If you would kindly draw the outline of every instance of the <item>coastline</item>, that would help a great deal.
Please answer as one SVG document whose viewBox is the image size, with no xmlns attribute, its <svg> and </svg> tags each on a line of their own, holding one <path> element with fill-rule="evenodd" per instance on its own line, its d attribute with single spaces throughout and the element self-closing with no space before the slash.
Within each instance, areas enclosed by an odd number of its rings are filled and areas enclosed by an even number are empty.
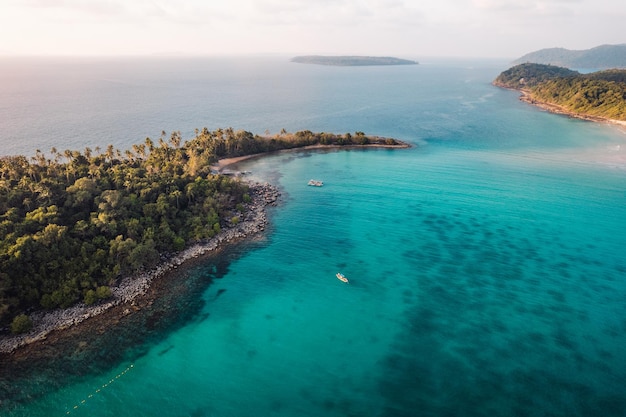
<svg viewBox="0 0 626 417">
<path fill-rule="evenodd" d="M 152 297 L 158 296 L 151 290 L 151 284 L 171 271 L 197 258 L 222 250 L 225 246 L 237 243 L 244 239 L 252 237 L 263 232 L 268 223 L 266 210 L 267 206 L 276 204 L 280 194 L 277 188 L 269 184 L 248 182 L 250 189 L 251 202 L 246 205 L 245 217 L 239 224 L 227 228 L 206 242 L 196 244 L 176 254 L 150 271 L 122 278 L 119 284 L 111 288 L 113 296 L 101 304 L 89 306 L 82 303 L 67 309 L 59 309 L 47 312 L 41 311 L 32 314 L 33 327 L 29 332 L 18 335 L 0 335 L 0 357 L 13 354 L 26 347 L 30 347 L 29 351 L 34 352 L 37 345 L 44 344 L 55 333 L 61 333 L 114 309 L 118 309 L 123 317 L 138 309 L 137 299 L 152 293 Z"/>
<path fill-rule="evenodd" d="M 273 154 L 277 154 L 291 152 L 295 152 L 305 150 L 312 150 L 349 149 L 371 149 L 375 148 L 386 149 L 406 149 L 411 147 L 412 145 L 408 143 L 398 141 L 399 143 L 394 145 L 380 144 L 350 145 L 324 145 L 320 144 L 279 150 L 274 152 L 266 152 L 236 157 L 220 159 L 216 164 L 211 165 L 212 170 L 218 173 L 223 173 L 227 168 L 240 162 L 258 158 Z"/>
<path fill-rule="evenodd" d="M 530 104 L 548 112 L 578 119 L 599 123 L 603 123 L 625 127 L 626 127 L 626 121 L 607 118 L 599 116 L 577 113 L 570 111 L 559 105 L 537 100 L 531 96 L 531 95 L 528 91 L 517 89 L 512 89 L 520 92 L 521 96 L 519 97 L 520 101 Z M 507 88 L 497 85 L 496 86 L 503 88 Z"/>
<path fill-rule="evenodd" d="M 158 290 L 153 289 L 153 282 L 158 280 L 168 273 L 201 257 L 216 253 L 228 246 L 263 233 L 268 222 L 266 208 L 270 205 L 275 206 L 280 196 L 278 189 L 273 185 L 247 181 L 250 187 L 251 202 L 245 205 L 245 217 L 239 224 L 226 228 L 217 235 L 206 242 L 198 243 L 177 253 L 151 270 L 122 278 L 118 284 L 111 287 L 112 297 L 96 305 L 88 306 L 82 303 L 66 309 L 58 309 L 51 311 L 39 311 L 29 315 L 34 325 L 29 332 L 17 335 L 6 334 L 0 336 L 0 362 L 12 356 L 18 356 L 23 359 L 36 354 L 39 347 L 63 338 L 63 333 L 79 334 L 82 326 L 89 330 L 105 328 L 101 322 L 116 324 L 122 318 L 138 310 L 143 306 L 151 304 L 155 297 L 159 297 Z M 402 149 L 411 148 L 410 144 L 403 142 L 394 145 L 380 144 L 352 145 L 314 145 L 221 159 L 210 168 L 217 173 L 225 173 L 227 168 L 242 161 L 263 157 L 276 153 L 338 149 L 370 149 L 375 148 Z"/>
</svg>

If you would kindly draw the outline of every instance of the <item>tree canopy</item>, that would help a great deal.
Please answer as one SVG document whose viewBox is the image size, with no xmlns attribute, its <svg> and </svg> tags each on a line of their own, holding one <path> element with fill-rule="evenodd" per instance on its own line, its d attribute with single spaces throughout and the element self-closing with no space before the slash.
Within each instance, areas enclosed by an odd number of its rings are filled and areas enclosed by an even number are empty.
<svg viewBox="0 0 626 417">
<path fill-rule="evenodd" d="M 397 144 L 394 139 L 372 138 L 362 133 L 339 135 L 306 131 L 261 137 L 245 131 L 235 131 L 231 128 L 212 131 L 204 128 L 191 140 L 183 142 L 180 132 L 174 132 L 167 138 L 165 131 L 156 142 L 149 138 L 123 152 L 110 145 L 104 150 L 86 148 L 82 151 L 52 149 L 49 156 L 38 150 L 34 157 L 0 156 L 0 325 L 7 325 L 14 317 L 19 317 L 12 327 L 21 331 L 28 327 L 21 314 L 32 309 L 66 307 L 81 301 L 90 304 L 111 295 L 110 287 L 119 277 L 154 266 L 168 253 L 181 250 L 189 243 L 211 238 L 233 219 L 233 212 L 249 199 L 247 185 L 236 178 L 212 173 L 209 166 L 220 158 L 238 156 L 317 144 L 333 144 L 342 145 L 376 143 Z"/>
<path fill-rule="evenodd" d="M 502 87 L 518 89 L 524 91 L 534 100 L 560 106 L 571 113 L 583 116 L 594 116 L 618 120 L 626 120 L 626 70 L 619 70 L 615 69 L 585 74 L 551 65 L 533 64 L 521 64 L 501 73 L 493 83 Z"/>
<path fill-rule="evenodd" d="M 531 88 L 548 80 L 561 77 L 570 77 L 580 75 L 577 71 L 570 70 L 566 68 L 550 65 L 528 63 L 524 63 L 510 68 L 499 75 L 493 83 L 499 86 L 516 89 Z"/>
</svg>

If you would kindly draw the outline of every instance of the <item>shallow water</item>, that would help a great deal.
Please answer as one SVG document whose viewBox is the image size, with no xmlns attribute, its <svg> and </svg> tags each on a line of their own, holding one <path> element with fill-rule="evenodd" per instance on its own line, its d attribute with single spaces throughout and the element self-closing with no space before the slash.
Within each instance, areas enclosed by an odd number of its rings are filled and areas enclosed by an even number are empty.
<svg viewBox="0 0 626 417">
<path fill-rule="evenodd" d="M 418 67 L 354 69 L 296 66 L 276 62 L 244 71 L 202 81 L 223 91 L 224 113 L 253 125 L 280 125 L 285 113 L 300 128 L 341 132 L 359 130 L 403 139 L 418 145 L 408 150 L 362 150 L 280 154 L 241 164 L 257 178 L 281 185 L 283 203 L 271 211 L 272 225 L 265 241 L 233 252 L 229 266 L 217 268 L 211 260 L 184 273 L 190 283 L 213 279 L 210 284 L 192 286 L 194 295 L 181 299 L 186 315 L 142 342 L 120 347 L 126 353 L 102 367 L 47 390 L 44 386 L 56 377 L 43 371 L 29 380 L 38 397 L 29 401 L 4 400 L 5 415 L 174 416 L 318 415 L 529 416 L 624 416 L 626 404 L 622 381 L 626 379 L 626 318 L 625 248 L 626 185 L 622 150 L 626 137 L 619 129 L 547 114 L 517 101 L 515 94 L 488 85 L 501 69 L 491 64 L 427 63 Z M 241 84 L 252 99 L 237 107 Z M 325 181 L 323 187 L 305 186 L 311 177 Z M 351 280 L 345 285 L 334 277 L 339 270 Z M 210 99 L 204 107 L 219 106 Z"/>
</svg>

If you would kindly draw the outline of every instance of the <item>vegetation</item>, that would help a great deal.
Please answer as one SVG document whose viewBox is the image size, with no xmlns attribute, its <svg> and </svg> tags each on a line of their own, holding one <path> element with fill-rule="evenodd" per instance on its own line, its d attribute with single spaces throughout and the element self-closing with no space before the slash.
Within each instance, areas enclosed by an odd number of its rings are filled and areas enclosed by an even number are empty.
<svg viewBox="0 0 626 417">
<path fill-rule="evenodd" d="M 310 64 L 344 66 L 361 66 L 384 65 L 414 65 L 419 64 L 415 61 L 391 57 L 356 56 L 329 56 L 311 55 L 309 56 L 300 56 L 292 58 L 291 62 Z"/>
<path fill-rule="evenodd" d="M 626 68 L 626 43 L 619 45 L 603 45 L 586 50 L 570 50 L 562 48 L 549 48 L 529 53 L 514 61 L 513 64 L 529 63 L 548 64 L 571 68 L 603 69 L 614 68 Z"/>
<path fill-rule="evenodd" d="M 31 329 L 33 324 L 31 320 L 27 315 L 22 313 L 16 316 L 13 320 L 10 327 L 13 334 L 18 334 L 26 332 Z"/>
<path fill-rule="evenodd" d="M 521 64 L 501 73 L 493 83 L 502 87 L 518 89 L 527 93 L 531 100 L 559 106 L 574 115 L 599 117 L 617 120 L 626 120 L 626 70 L 610 70 L 597 72 L 589 74 L 581 74 L 575 71 L 549 65 L 535 64 Z"/>
<path fill-rule="evenodd" d="M 13 331 L 20 332 L 30 327 L 21 314 L 32 309 L 66 307 L 82 301 L 90 305 L 111 296 L 110 287 L 120 276 L 154 266 L 164 255 L 184 248 L 188 243 L 211 238 L 229 222 L 237 222 L 244 203 L 250 201 L 247 186 L 235 178 L 210 173 L 210 164 L 218 159 L 316 144 L 333 144 L 342 145 L 376 143 L 397 144 L 395 140 L 368 137 L 362 133 L 338 135 L 306 131 L 289 134 L 284 131 L 272 137 L 260 137 L 247 132 L 230 129 L 211 131 L 205 128 L 193 140 L 182 143 L 180 132 L 174 132 L 168 140 L 164 131 L 157 144 L 149 138 L 122 153 L 111 145 L 105 150 L 63 151 L 51 150 L 50 157 L 39 151 L 30 159 L 24 156 L 0 156 L 0 325 L 10 325 Z"/>
<path fill-rule="evenodd" d="M 557 78 L 580 76 L 578 72 L 557 66 L 527 63 L 524 63 L 510 68 L 499 75 L 494 82 L 496 85 L 507 88 L 519 89 L 526 88 L 526 89 L 534 87 L 546 81 Z"/>
</svg>

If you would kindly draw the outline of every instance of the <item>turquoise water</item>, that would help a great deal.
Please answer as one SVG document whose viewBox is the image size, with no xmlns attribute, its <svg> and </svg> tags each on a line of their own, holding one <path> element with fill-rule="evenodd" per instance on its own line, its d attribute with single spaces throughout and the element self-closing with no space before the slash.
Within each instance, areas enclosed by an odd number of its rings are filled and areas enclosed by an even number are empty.
<svg viewBox="0 0 626 417">
<path fill-rule="evenodd" d="M 299 66 L 264 61 L 255 71 L 242 65 L 241 73 L 224 72 L 223 83 L 203 80 L 218 89 L 236 127 L 274 130 L 289 118 L 286 128 L 337 131 L 361 130 L 406 140 L 417 146 L 407 150 L 363 150 L 279 154 L 240 164 L 256 178 L 278 184 L 284 193 L 281 205 L 271 209 L 272 226 L 262 241 L 231 252 L 228 266 L 209 260 L 180 274 L 191 290 L 176 307 L 184 312 L 174 325 L 159 327 L 148 338 L 101 348 L 123 352 L 102 366 L 68 373 L 41 370 L 19 384 L 32 391 L 32 399 L 4 401 L 7 416 L 195 416 L 546 416 L 626 416 L 626 302 L 626 233 L 625 134 L 618 129 L 547 114 L 517 101 L 516 94 L 488 85 L 502 68 L 490 63 L 437 62 L 409 68 L 345 69 Z M 248 86 L 245 103 L 237 109 L 241 85 Z M 324 187 L 306 187 L 310 178 L 323 179 Z M 345 285 L 334 277 L 339 270 L 351 280 Z M 219 103 L 207 98 L 203 109 L 217 108 Z"/>
</svg>

